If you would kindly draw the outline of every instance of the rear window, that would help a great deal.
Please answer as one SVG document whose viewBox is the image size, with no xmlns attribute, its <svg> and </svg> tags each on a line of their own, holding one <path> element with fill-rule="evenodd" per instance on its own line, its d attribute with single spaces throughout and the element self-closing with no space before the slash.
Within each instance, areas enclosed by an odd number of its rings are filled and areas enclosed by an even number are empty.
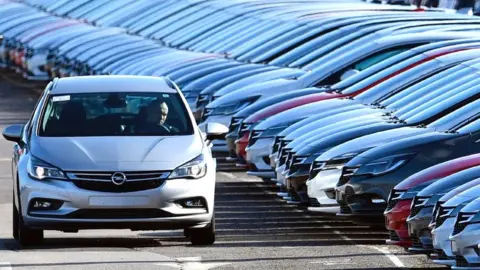
<svg viewBox="0 0 480 270">
<path fill-rule="evenodd" d="M 187 135 L 193 134 L 193 127 L 187 110 L 178 93 L 130 93 L 122 92 L 110 93 L 87 93 L 63 95 L 54 95 L 50 96 L 45 107 L 40 121 L 39 136 L 50 137 L 100 136 L 164 136 Z"/>
</svg>

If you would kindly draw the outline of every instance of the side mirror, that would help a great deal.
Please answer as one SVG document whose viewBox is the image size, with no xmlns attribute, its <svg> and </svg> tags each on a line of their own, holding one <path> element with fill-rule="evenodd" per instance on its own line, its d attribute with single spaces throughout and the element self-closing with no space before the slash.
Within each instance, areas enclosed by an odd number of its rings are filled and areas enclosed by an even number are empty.
<svg viewBox="0 0 480 270">
<path fill-rule="evenodd" d="M 228 133 L 229 129 L 228 127 L 222 124 L 216 123 L 207 123 L 205 127 L 206 138 L 210 141 L 218 139 L 224 139 L 226 134 Z"/>
<path fill-rule="evenodd" d="M 22 137 L 22 131 L 24 127 L 24 125 L 22 124 L 15 124 L 13 125 L 7 126 L 3 131 L 2 135 L 6 140 L 19 143 Z"/>
</svg>

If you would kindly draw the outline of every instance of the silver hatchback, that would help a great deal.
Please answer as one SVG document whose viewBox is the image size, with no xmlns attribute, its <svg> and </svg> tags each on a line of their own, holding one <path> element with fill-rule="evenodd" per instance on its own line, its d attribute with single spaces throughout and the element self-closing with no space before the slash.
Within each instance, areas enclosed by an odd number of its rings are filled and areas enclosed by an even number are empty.
<svg viewBox="0 0 480 270">
<path fill-rule="evenodd" d="M 214 198 L 216 175 L 216 164 L 211 154 L 211 141 L 225 132 L 226 127 L 209 125 L 204 133 L 198 128 L 183 96 L 177 86 L 167 78 L 135 76 L 89 76 L 54 79 L 46 88 L 40 98 L 29 121 L 25 124 L 8 126 L 3 133 L 5 139 L 15 142 L 12 163 L 12 174 L 14 183 L 13 210 L 13 237 L 23 245 L 33 244 L 43 240 L 43 230 L 56 230 L 70 232 L 86 229 L 116 229 L 149 230 L 184 229 L 193 244 L 212 244 L 215 239 Z"/>
</svg>

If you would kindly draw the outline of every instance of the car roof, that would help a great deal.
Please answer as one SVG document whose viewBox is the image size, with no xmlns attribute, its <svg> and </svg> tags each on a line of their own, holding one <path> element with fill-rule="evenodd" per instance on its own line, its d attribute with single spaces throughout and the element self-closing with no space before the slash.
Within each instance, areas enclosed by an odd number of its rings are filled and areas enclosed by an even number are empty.
<svg viewBox="0 0 480 270">
<path fill-rule="evenodd" d="M 177 93 L 177 88 L 171 80 L 165 77 L 142 76 L 124 75 L 100 75 L 96 76 L 78 76 L 55 79 L 52 86 L 51 94 L 66 94 L 85 93 L 108 92 L 152 92 L 173 93 Z"/>
</svg>

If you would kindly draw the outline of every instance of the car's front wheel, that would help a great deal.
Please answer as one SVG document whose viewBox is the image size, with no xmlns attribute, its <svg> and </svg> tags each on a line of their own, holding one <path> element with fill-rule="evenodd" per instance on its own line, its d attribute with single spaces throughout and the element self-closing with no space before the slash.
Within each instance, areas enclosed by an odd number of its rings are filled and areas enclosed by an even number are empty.
<svg viewBox="0 0 480 270">
<path fill-rule="evenodd" d="M 43 230 L 33 230 L 24 225 L 22 216 L 13 201 L 13 216 L 12 223 L 13 235 L 16 241 L 18 242 L 23 246 L 27 246 L 36 244 L 41 243 L 44 237 L 44 233 Z"/>
<path fill-rule="evenodd" d="M 188 235 L 190 238 L 190 242 L 194 245 L 212 245 L 215 241 L 215 219 L 213 216 L 212 219 L 211 223 L 207 226 L 203 228 L 195 229 L 188 229 Z"/>
</svg>

